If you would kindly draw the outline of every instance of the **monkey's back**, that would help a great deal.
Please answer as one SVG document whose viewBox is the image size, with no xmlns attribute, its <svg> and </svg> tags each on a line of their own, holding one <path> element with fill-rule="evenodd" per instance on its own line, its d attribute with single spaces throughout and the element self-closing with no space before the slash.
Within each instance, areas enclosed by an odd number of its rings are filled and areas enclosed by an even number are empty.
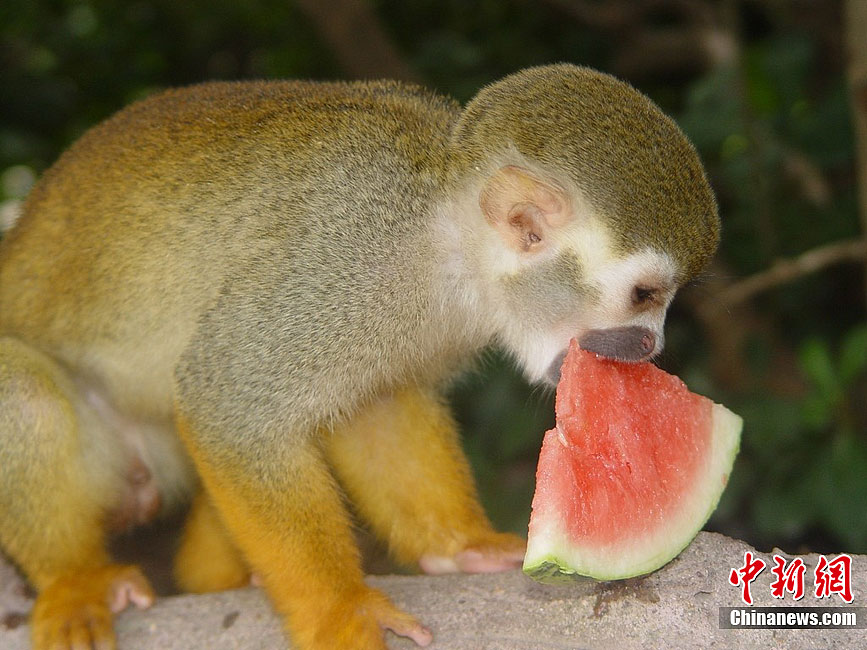
<svg viewBox="0 0 867 650">
<path fill-rule="evenodd" d="M 168 413 L 171 403 L 171 372 L 202 315 L 214 303 L 225 281 L 260 255 L 301 255 L 333 269 L 337 277 L 352 272 L 352 252 L 338 247 L 370 237 L 369 254 L 391 251 L 388 273 L 401 272 L 395 248 L 406 237 L 423 237 L 425 214 L 439 187 L 447 136 L 459 108 L 452 102 L 417 88 L 394 83 L 235 82 L 207 84 L 169 91 L 134 104 L 88 132 L 49 169 L 28 198 L 21 219 L 0 245 L 0 334 L 11 334 L 56 356 L 78 373 L 109 388 L 118 401 L 136 400 L 119 406 L 143 415 Z M 417 271 L 418 259 L 406 258 L 406 275 Z M 297 286 L 323 278 L 287 278 Z"/>
</svg>

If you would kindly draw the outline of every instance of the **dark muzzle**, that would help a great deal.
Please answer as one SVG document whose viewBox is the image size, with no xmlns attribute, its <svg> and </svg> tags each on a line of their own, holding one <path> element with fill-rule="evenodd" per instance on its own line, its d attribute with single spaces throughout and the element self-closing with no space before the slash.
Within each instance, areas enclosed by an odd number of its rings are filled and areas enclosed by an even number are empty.
<svg viewBox="0 0 867 650">
<path fill-rule="evenodd" d="M 621 361 L 630 361 L 634 362 L 646 360 L 653 354 L 656 346 L 656 336 L 652 331 L 646 328 L 635 326 L 589 330 L 578 341 L 581 348 L 605 357 Z"/>
</svg>

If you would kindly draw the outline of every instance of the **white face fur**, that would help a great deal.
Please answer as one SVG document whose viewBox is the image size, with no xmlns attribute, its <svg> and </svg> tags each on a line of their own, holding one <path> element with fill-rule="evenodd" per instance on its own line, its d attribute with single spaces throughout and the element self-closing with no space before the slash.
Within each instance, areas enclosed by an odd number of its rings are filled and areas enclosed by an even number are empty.
<svg viewBox="0 0 867 650">
<path fill-rule="evenodd" d="M 557 274 L 556 282 L 563 283 L 562 291 L 551 293 L 541 289 L 529 300 L 538 304 L 526 306 L 539 317 L 530 319 L 528 314 L 504 313 L 500 321 L 499 336 L 502 343 L 514 355 L 529 381 L 556 383 L 562 359 L 571 338 L 576 338 L 583 347 L 591 347 L 589 333 L 597 344 L 601 340 L 608 356 L 637 360 L 634 350 L 621 354 L 621 348 L 635 342 L 623 343 L 623 334 L 642 328 L 651 334 L 644 342 L 650 347 L 641 353 L 641 358 L 651 358 L 662 350 L 664 343 L 663 329 L 666 312 L 676 290 L 676 267 L 669 254 L 648 249 L 618 257 L 603 229 L 585 222 L 552 236 L 552 247 L 534 259 L 506 254 L 499 258 L 500 283 L 508 284 L 509 275 L 528 271 L 533 265 L 542 265 L 558 256 L 568 255 L 580 263 L 580 278 L 566 276 L 552 268 L 551 274 Z M 564 303 L 571 303 L 567 310 L 560 309 Z"/>
<path fill-rule="evenodd" d="M 631 361 L 648 359 L 662 350 L 665 314 L 676 290 L 676 264 L 667 253 L 649 248 L 622 254 L 604 226 L 606 220 L 595 212 L 577 189 L 553 180 L 527 166 L 504 165 L 492 172 L 480 194 L 474 186 L 444 213 L 449 228 L 441 241 L 449 243 L 444 270 L 454 278 L 463 276 L 464 281 L 448 285 L 464 288 L 458 294 L 475 324 L 495 337 L 516 359 L 529 381 L 556 383 L 563 357 L 573 337 L 582 347 L 610 357 Z"/>
</svg>

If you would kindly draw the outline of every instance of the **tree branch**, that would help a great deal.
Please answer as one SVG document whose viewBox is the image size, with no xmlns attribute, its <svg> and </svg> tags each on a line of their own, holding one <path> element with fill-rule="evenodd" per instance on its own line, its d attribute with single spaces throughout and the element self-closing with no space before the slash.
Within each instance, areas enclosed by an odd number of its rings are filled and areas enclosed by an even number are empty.
<svg viewBox="0 0 867 650">
<path fill-rule="evenodd" d="M 845 0 L 845 24 L 848 53 L 848 77 L 850 93 L 850 104 L 852 112 L 855 135 L 856 165 L 859 199 L 859 211 L 863 234 L 867 242 L 867 3 L 862 0 Z M 865 268 L 865 298 L 867 298 L 867 268 Z"/>
<path fill-rule="evenodd" d="M 867 261 L 867 240 L 849 240 L 834 243 L 810 250 L 793 259 L 781 259 L 765 270 L 730 284 L 721 290 L 714 298 L 719 301 L 719 307 L 722 308 L 748 300 L 756 294 L 838 263 L 855 261 L 860 262 Z"/>
<path fill-rule="evenodd" d="M 736 45 L 731 34 L 722 26 L 717 8 L 705 0 L 608 0 L 601 2 L 590 0 L 542 0 L 549 6 L 581 24 L 607 33 L 617 45 L 612 67 L 616 73 L 627 78 L 660 73 L 685 72 L 695 73 L 733 59 Z M 653 15 L 663 15 L 672 19 L 673 23 L 667 26 L 654 26 Z"/>
<path fill-rule="evenodd" d="M 613 30 L 620 30 L 639 21 L 643 15 L 645 10 L 642 3 L 619 0 L 602 3 L 583 0 L 544 0 L 544 2 L 581 23 L 588 26 L 608 31 Z"/>
<path fill-rule="evenodd" d="M 409 67 L 383 29 L 376 15 L 368 2 L 361 0 L 297 0 L 297 4 L 314 24 L 344 70 L 351 76 L 357 78 L 385 78 L 419 82 L 418 75 Z"/>
</svg>

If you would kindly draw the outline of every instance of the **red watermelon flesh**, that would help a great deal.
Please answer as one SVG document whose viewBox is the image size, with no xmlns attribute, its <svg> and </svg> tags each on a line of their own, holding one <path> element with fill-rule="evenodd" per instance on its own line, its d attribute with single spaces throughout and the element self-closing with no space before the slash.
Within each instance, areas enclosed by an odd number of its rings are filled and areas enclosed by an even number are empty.
<svg viewBox="0 0 867 650">
<path fill-rule="evenodd" d="M 607 580 L 636 576 L 655 570 L 677 555 L 696 535 L 715 508 L 725 486 L 738 449 L 742 422 L 738 416 L 708 399 L 690 392 L 682 381 L 649 363 L 626 363 L 609 360 L 583 350 L 573 340 L 563 366 L 556 401 L 557 427 L 546 433 L 540 455 L 524 571 L 536 579 L 551 581 L 578 574 Z"/>
</svg>

